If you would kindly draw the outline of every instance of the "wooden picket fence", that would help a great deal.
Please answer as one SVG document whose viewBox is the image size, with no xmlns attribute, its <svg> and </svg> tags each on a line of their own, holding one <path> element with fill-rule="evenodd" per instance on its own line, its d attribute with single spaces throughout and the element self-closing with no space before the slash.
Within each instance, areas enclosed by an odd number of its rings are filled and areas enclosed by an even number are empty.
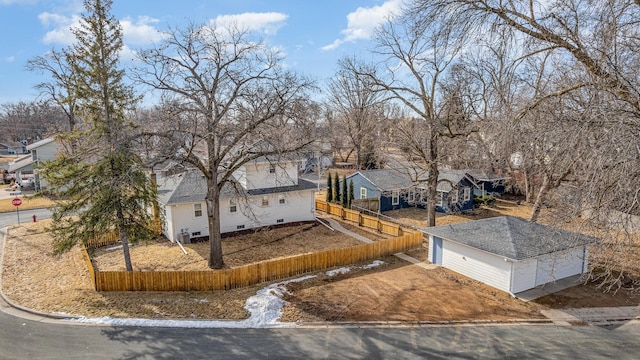
<svg viewBox="0 0 640 360">
<path fill-rule="evenodd" d="M 405 228 L 398 224 L 388 221 L 382 220 L 376 216 L 366 215 L 356 210 L 343 208 L 341 205 L 330 203 L 316 199 L 316 210 L 332 215 L 337 216 L 344 220 L 351 222 L 363 227 L 376 230 L 381 233 L 393 236 L 401 236 L 404 234 L 409 233 L 413 234 L 416 231 Z"/>
<path fill-rule="evenodd" d="M 259 262 L 239 267 L 221 270 L 149 272 L 139 271 L 128 272 L 116 271 L 94 271 L 94 282 L 96 290 L 101 291 L 204 291 L 230 289 L 252 285 L 263 282 L 277 280 L 332 267 L 348 265 L 361 261 L 371 260 L 405 251 L 421 246 L 423 239 L 422 233 L 413 233 L 402 236 L 367 244 L 362 244 L 345 248 L 333 249 L 315 253 L 310 253 Z M 87 260 L 90 271 L 94 270 L 89 259 Z"/>
<path fill-rule="evenodd" d="M 89 240 L 85 243 L 86 248 L 93 249 L 105 246 L 114 245 L 120 243 L 120 236 L 118 232 L 114 231 L 111 231 L 107 233 L 93 238 Z M 160 234 L 162 231 L 162 224 L 161 220 L 152 220 L 149 226 L 155 233 Z"/>
<path fill-rule="evenodd" d="M 381 233 L 397 237 L 366 244 L 362 244 L 350 247 L 269 260 L 223 270 L 150 272 L 142 271 L 125 272 L 121 271 L 96 271 L 86 249 L 115 244 L 119 242 L 119 236 L 115 232 L 106 234 L 89 241 L 83 248 L 84 257 L 96 291 L 204 291 L 230 289 L 253 285 L 263 282 L 277 280 L 332 267 L 348 265 L 361 261 L 371 260 L 405 251 L 421 246 L 423 241 L 423 233 L 401 227 L 402 226 L 373 216 L 363 214 L 356 210 L 346 209 L 339 205 L 316 200 L 316 210 L 340 217 L 345 220 L 366 228 L 373 229 Z M 161 232 L 161 223 L 157 222 L 151 225 L 156 231 Z"/>
</svg>

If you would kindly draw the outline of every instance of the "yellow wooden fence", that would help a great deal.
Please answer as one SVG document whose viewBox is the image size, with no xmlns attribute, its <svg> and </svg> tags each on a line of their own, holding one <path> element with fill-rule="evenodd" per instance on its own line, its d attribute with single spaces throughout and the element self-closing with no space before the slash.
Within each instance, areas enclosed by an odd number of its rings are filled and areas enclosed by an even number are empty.
<svg viewBox="0 0 640 360">
<path fill-rule="evenodd" d="M 372 229 L 384 234 L 395 236 L 401 236 L 407 233 L 415 233 L 415 231 L 404 228 L 398 224 L 388 221 L 382 220 L 374 216 L 361 214 L 358 210 L 345 209 L 341 205 L 330 203 L 316 199 L 316 210 L 340 217 L 344 220 L 349 221 L 366 228 Z"/>
<path fill-rule="evenodd" d="M 368 244 L 362 244 L 345 248 L 327 250 L 321 252 L 304 254 L 283 258 L 264 261 L 239 267 L 221 270 L 197 271 L 150 272 L 136 271 L 130 272 L 114 271 L 95 271 L 95 286 L 97 291 L 203 291 L 229 289 L 247 286 L 267 281 L 278 280 L 305 273 L 337 266 L 349 265 L 361 261 L 370 260 L 409 250 L 421 246 L 423 239 L 422 233 L 413 233 L 399 237 L 383 240 Z"/>
</svg>

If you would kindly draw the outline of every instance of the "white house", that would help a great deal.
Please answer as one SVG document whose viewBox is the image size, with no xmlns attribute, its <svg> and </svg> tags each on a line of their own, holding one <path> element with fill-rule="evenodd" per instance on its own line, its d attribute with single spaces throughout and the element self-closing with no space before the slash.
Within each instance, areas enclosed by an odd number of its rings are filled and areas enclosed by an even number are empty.
<svg viewBox="0 0 640 360">
<path fill-rule="evenodd" d="M 315 220 L 315 184 L 298 178 L 298 162 L 289 160 L 276 162 L 263 158 L 247 163 L 234 174 L 237 187 L 227 183 L 222 189 L 220 201 L 220 214 L 221 232 L 224 233 L 278 224 Z M 205 198 L 207 190 L 206 180 L 199 170 L 190 170 L 182 173 L 158 178 L 158 194 L 160 210 L 164 219 L 163 233 L 170 241 L 176 241 L 187 234 L 189 238 L 209 236 Z"/>
<path fill-rule="evenodd" d="M 36 191 L 39 191 L 46 188 L 47 185 L 44 179 L 40 179 L 39 175 L 35 169 L 40 162 L 55 160 L 60 147 L 53 138 L 47 138 L 31 144 L 26 147 L 30 154 L 19 158 L 10 163 L 8 171 L 10 173 L 16 173 L 16 182 L 22 186 L 29 185 L 23 182 L 24 176 L 26 174 L 34 174 L 33 181 L 33 185 Z"/>
<path fill-rule="evenodd" d="M 588 271 L 588 245 L 599 240 L 595 238 L 551 227 L 514 217 L 504 216 L 422 229 L 429 237 L 429 247 L 428 260 L 434 263 L 509 293 L 513 295 L 526 290 Z"/>
</svg>

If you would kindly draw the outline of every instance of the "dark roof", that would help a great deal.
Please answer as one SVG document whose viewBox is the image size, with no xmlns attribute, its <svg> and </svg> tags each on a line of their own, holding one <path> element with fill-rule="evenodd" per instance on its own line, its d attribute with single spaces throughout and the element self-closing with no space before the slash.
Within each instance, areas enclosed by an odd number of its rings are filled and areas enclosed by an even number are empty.
<svg viewBox="0 0 640 360">
<path fill-rule="evenodd" d="M 393 169 L 378 169 L 374 170 L 362 170 L 348 177 L 354 176 L 358 173 L 369 181 L 380 190 L 385 191 L 401 190 L 410 188 L 414 184 L 406 174 Z"/>
<path fill-rule="evenodd" d="M 439 169 L 438 172 L 439 173 L 438 180 L 437 189 L 438 191 L 449 192 L 463 180 L 467 175 L 466 171 L 460 170 L 443 169 Z M 469 178 L 469 182 L 472 182 Z"/>
<path fill-rule="evenodd" d="M 514 217 L 504 216 L 478 220 L 455 224 L 421 229 L 422 232 L 465 245 L 513 260 L 522 260 L 538 256 L 568 249 L 600 241 L 596 238 L 548 226 Z"/>
<path fill-rule="evenodd" d="M 182 173 L 158 179 L 158 198 L 161 203 L 167 205 L 200 202 L 204 201 L 206 196 L 207 188 L 206 180 L 203 174 L 198 170 L 191 170 Z M 251 196 L 262 195 L 304 190 L 316 189 L 317 185 L 311 182 L 299 178 L 297 185 L 250 190 L 245 193 Z M 239 186 L 237 191 L 231 183 L 226 183 L 223 187 L 219 198 L 232 198 L 242 194 L 243 189 Z"/>
<path fill-rule="evenodd" d="M 492 172 L 476 169 L 471 169 L 473 170 L 468 170 L 467 173 L 476 180 L 479 181 L 493 181 L 509 179 L 510 177 L 505 175 L 494 173 L 496 172 Z"/>
</svg>

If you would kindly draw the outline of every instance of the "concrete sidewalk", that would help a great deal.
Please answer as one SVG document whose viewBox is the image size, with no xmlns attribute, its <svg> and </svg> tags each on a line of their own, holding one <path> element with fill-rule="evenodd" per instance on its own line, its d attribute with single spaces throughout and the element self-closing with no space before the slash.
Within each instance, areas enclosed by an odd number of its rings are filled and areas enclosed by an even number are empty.
<svg viewBox="0 0 640 360">
<path fill-rule="evenodd" d="M 635 320 L 640 320 L 640 307 L 636 306 L 628 307 L 613 307 L 591 308 L 572 308 L 562 309 L 542 310 L 541 313 L 557 325 L 603 325 L 630 321 Z"/>
<path fill-rule="evenodd" d="M 319 217 L 317 218 L 328 223 L 334 229 L 345 234 L 355 238 L 365 243 L 371 243 L 375 241 L 353 232 L 348 230 L 341 226 L 339 222 L 329 217 Z M 398 253 L 393 255 L 408 262 L 428 270 L 435 269 L 439 266 L 437 265 L 416 259 L 407 255 L 403 253 Z"/>
</svg>

